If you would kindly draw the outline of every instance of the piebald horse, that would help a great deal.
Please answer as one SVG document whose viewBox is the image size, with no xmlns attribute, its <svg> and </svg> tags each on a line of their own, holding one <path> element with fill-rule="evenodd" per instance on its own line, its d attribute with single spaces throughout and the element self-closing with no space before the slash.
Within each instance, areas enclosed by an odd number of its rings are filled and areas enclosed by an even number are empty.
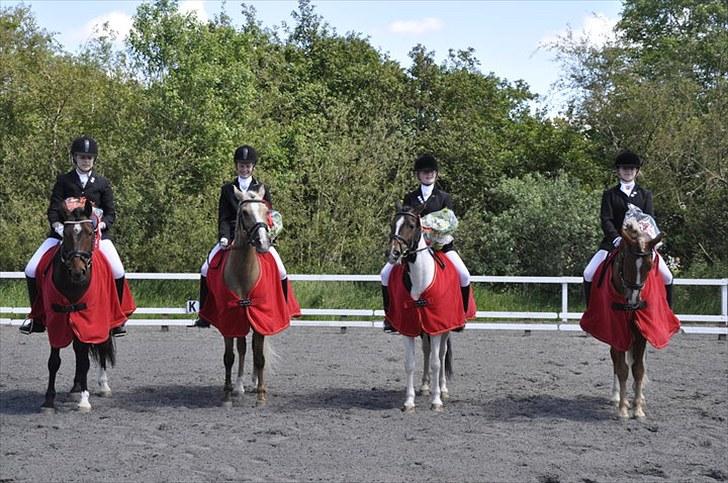
<svg viewBox="0 0 728 483">
<path fill-rule="evenodd" d="M 418 301 L 423 292 L 432 284 L 435 273 L 435 261 L 433 255 L 424 238 L 420 221 L 420 208 L 402 207 L 398 202 L 395 207 L 396 213 L 392 222 L 388 252 L 388 262 L 392 264 L 400 264 L 404 262 L 408 264 L 411 287 L 409 291 L 412 301 Z M 425 365 L 421 389 L 423 394 L 429 390 L 431 395 L 431 409 L 435 411 L 443 411 L 443 399 L 448 399 L 447 377 L 451 376 L 449 350 L 449 332 L 437 335 L 422 334 Z M 412 412 L 415 408 L 414 374 L 415 368 L 415 337 L 403 336 L 405 352 L 405 369 L 407 378 L 406 391 L 406 398 L 402 408 L 406 412 Z M 431 373 L 427 373 L 428 362 Z"/>
<path fill-rule="evenodd" d="M 52 262 L 52 279 L 56 289 L 70 301 L 73 307 L 85 293 L 91 281 L 93 272 L 92 259 L 96 235 L 91 216 L 93 209 L 91 202 L 86 201 L 83 208 L 79 207 L 69 210 L 64 204 L 64 230 L 61 245 Z M 98 364 L 97 395 L 110 397 L 111 393 L 106 372 L 107 363 L 113 366 L 115 362 L 115 349 L 112 337 L 100 344 L 83 343 L 75 336 L 72 343 L 75 356 L 76 364 L 72 394 L 80 394 L 78 409 L 83 412 L 91 411 L 87 381 L 87 374 L 90 367 L 89 352 Z M 52 347 L 48 362 L 49 380 L 44 402 L 41 407 L 44 412 L 55 412 L 55 384 L 56 376 L 61 364 L 60 349 Z"/>
<path fill-rule="evenodd" d="M 224 284 L 241 299 L 246 297 L 260 276 L 260 266 L 257 253 L 267 253 L 271 246 L 267 222 L 269 209 L 264 199 L 265 188 L 261 185 L 258 190 L 242 192 L 236 186 L 234 193 L 239 202 L 234 240 L 223 269 Z M 244 393 L 243 377 L 246 346 L 246 337 L 224 337 L 225 344 L 224 363 L 225 367 L 224 404 L 228 406 L 232 403 L 232 394 L 240 395 Z M 264 369 L 266 360 L 265 353 L 272 354 L 264 335 L 258 333 L 251 326 L 253 351 L 253 380 L 256 385 L 257 405 L 265 404 L 267 389 L 265 384 Z M 239 357 L 238 376 L 234 388 L 231 379 L 232 368 L 235 358 L 233 345 L 235 341 Z"/>
<path fill-rule="evenodd" d="M 635 323 L 635 312 L 645 306 L 645 302 L 641 299 L 641 292 L 653 266 L 654 248 L 662 240 L 662 232 L 653 239 L 639 229 L 636 223 L 626 225 L 622 232 L 622 241 L 615 259 L 610 282 L 615 290 L 626 298 L 626 303 L 615 305 L 613 309 L 631 312 L 629 326 L 634 341 L 627 352 L 618 351 L 613 347 L 609 348 L 613 364 L 614 380 L 611 400 L 618 405 L 618 410 L 620 418 L 628 418 L 630 405 L 626 395 L 626 388 L 630 365 L 634 382 L 634 397 L 633 402 L 635 418 L 644 418 L 645 401 L 643 387 L 646 378 L 645 359 L 646 340 Z"/>
</svg>

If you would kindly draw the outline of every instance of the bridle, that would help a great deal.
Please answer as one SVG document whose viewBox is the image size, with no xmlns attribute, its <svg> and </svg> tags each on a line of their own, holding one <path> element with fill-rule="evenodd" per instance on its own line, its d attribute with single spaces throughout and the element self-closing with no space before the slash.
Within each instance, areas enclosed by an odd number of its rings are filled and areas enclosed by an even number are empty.
<svg viewBox="0 0 728 483">
<path fill-rule="evenodd" d="M 264 228 L 267 232 L 269 228 L 267 223 L 258 221 L 251 226 L 246 228 L 243 217 L 242 210 L 242 206 L 247 203 L 258 203 L 267 204 L 265 200 L 251 199 L 247 199 L 239 202 L 239 206 L 237 220 L 237 224 L 245 231 L 247 239 L 247 244 L 253 246 L 260 246 L 261 242 L 259 228 Z"/>
<path fill-rule="evenodd" d="M 420 249 L 417 248 L 421 234 L 421 230 L 420 217 L 412 212 L 406 211 L 398 211 L 395 215 L 395 220 L 401 216 L 407 216 L 412 217 L 415 221 L 416 226 L 414 236 L 408 241 L 403 237 L 394 232 L 394 226 L 390 238 L 390 242 L 395 241 L 404 247 L 395 261 L 399 262 L 404 259 L 409 262 L 413 262 L 418 252 L 429 249 L 429 247 L 425 247 Z"/>
<path fill-rule="evenodd" d="M 615 260 L 619 278 L 622 288 L 622 293 L 626 292 L 626 290 L 629 290 L 641 292 L 645 285 L 647 278 L 645 276 L 641 283 L 636 283 L 626 280 L 624 276 L 624 265 L 625 255 L 628 253 L 636 258 L 641 258 L 653 255 L 651 251 L 633 251 L 626 245 L 618 254 L 618 259 Z M 638 303 L 634 304 L 631 303 L 621 304 L 616 303 L 612 304 L 615 309 L 627 311 L 635 311 L 643 308 L 647 305 L 646 301 L 640 299 Z"/>
<path fill-rule="evenodd" d="M 92 251 L 79 250 L 63 251 L 63 243 L 60 250 L 59 250 L 61 262 L 70 273 L 72 270 L 71 263 L 74 258 L 79 258 L 84 264 L 83 272 L 86 272 L 92 267 Z M 62 222 L 65 225 L 78 225 L 84 223 L 93 223 L 92 219 L 83 219 L 85 220 L 67 221 Z"/>
</svg>

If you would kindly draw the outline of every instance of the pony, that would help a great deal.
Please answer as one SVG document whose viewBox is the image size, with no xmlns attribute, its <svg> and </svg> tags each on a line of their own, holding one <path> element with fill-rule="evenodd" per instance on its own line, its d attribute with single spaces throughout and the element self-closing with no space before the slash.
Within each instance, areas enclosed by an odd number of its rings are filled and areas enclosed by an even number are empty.
<svg viewBox="0 0 728 483">
<path fill-rule="evenodd" d="M 405 270 L 409 277 L 409 296 L 415 306 L 422 307 L 430 302 L 421 299 L 422 294 L 432 285 L 437 269 L 435 264 L 442 263 L 426 243 L 419 217 L 423 207 L 409 207 L 396 203 L 395 208 L 396 212 L 392 221 L 387 254 L 388 262 L 395 265 L 407 264 Z M 438 412 L 443 410 L 443 399 L 448 399 L 447 379 L 452 376 L 452 353 L 449 334 L 450 330 L 438 330 L 434 333 L 429 333 L 423 327 L 419 334 L 422 338 L 424 365 L 425 369 L 422 380 L 421 393 L 431 392 L 430 409 Z M 402 411 L 413 412 L 415 408 L 414 374 L 415 366 L 415 336 L 406 335 L 399 330 L 404 337 L 406 382 L 406 396 Z M 390 298 L 390 308 L 399 301 Z M 394 280 L 390 277 L 390 287 Z"/>
<path fill-rule="evenodd" d="M 280 281 L 277 277 L 272 287 L 265 285 L 271 276 L 270 262 L 275 266 L 272 256 L 268 254 L 272 243 L 269 234 L 269 207 L 264 200 L 265 188 L 262 184 L 257 190 L 243 192 L 236 188 L 234 192 L 238 202 L 235 234 L 231 246 L 219 254 L 222 266 L 212 264 L 208 279 L 210 294 L 201 315 L 217 327 L 223 336 L 225 345 L 223 360 L 225 368 L 224 396 L 223 405 L 232 406 L 232 397 L 242 395 L 245 391 L 243 381 L 244 361 L 246 350 L 246 335 L 252 328 L 253 368 L 253 381 L 256 386 L 257 406 L 267 402 L 267 391 L 265 375 L 266 356 L 275 357 L 274 353 L 265 338 L 289 326 L 288 312 L 285 306 L 265 321 L 270 323 L 264 327 L 256 317 L 256 310 L 262 311 L 274 309 L 286 304 L 286 294 L 282 291 Z M 239 359 L 237 380 L 234 386 L 232 380 L 232 369 L 235 359 L 234 347 L 237 348 Z"/>
<path fill-rule="evenodd" d="M 88 289 L 91 282 L 94 268 L 92 264 L 96 238 L 94 223 L 92 219 L 93 205 L 87 199 L 83 207 L 78 206 L 82 201 L 76 200 L 75 204 L 64 203 L 64 227 L 62 243 L 51 261 L 53 283 L 58 292 L 66 298 L 71 304 L 67 306 L 52 304 L 53 312 L 67 313 L 86 309 L 85 303 L 78 303 Z M 89 352 L 98 365 L 97 394 L 106 397 L 111 395 L 111 391 L 106 373 L 107 364 L 114 365 L 116 356 L 113 340 L 107 331 L 107 338 L 102 342 L 93 344 L 83 342 L 74 334 L 72 342 L 76 363 L 73 387 L 70 392 L 79 395 L 78 410 L 85 413 L 91 410 L 87 380 L 87 374 L 90 367 Z M 50 413 L 55 412 L 55 386 L 56 376 L 61 364 L 60 347 L 52 347 L 48 361 L 49 379 L 42 410 Z M 52 308 L 45 306 L 45 311 Z"/>
</svg>

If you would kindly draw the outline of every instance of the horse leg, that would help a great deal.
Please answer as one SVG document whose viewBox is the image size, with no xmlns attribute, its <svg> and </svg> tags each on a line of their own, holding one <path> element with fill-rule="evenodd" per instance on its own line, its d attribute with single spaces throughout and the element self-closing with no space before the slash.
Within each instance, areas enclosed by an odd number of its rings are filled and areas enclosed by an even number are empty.
<svg viewBox="0 0 728 483">
<path fill-rule="evenodd" d="M 243 380 L 244 368 L 244 359 L 246 351 L 246 339 L 243 335 L 243 337 L 238 337 L 236 341 L 237 348 L 239 361 L 238 368 L 238 373 L 236 382 L 235 386 L 233 390 L 233 394 L 239 396 L 245 393 Z"/>
<path fill-rule="evenodd" d="M 265 337 L 262 335 L 254 331 L 252 339 L 253 347 L 253 359 L 254 371 L 257 378 L 257 384 L 256 388 L 257 396 L 257 404 L 260 405 L 265 404 L 267 391 L 264 379 L 264 370 L 265 362 L 264 349 Z"/>
<path fill-rule="evenodd" d="M 110 397 L 112 392 L 108 383 L 108 378 L 106 370 L 106 361 L 102 359 L 99 363 L 98 367 L 97 376 L 97 387 L 96 394 L 101 397 Z"/>
<path fill-rule="evenodd" d="M 441 398 L 440 375 L 440 370 L 443 364 L 440 358 L 440 350 L 443 339 L 443 335 L 438 335 L 434 336 L 431 336 L 431 348 L 430 359 L 432 387 L 431 396 L 431 409 L 438 412 L 443 410 L 443 404 Z"/>
<path fill-rule="evenodd" d="M 91 406 L 89 402 L 89 393 L 87 385 L 87 381 L 88 371 L 90 367 L 89 352 L 89 344 L 84 343 L 74 338 L 73 345 L 76 361 L 76 370 L 75 381 L 79 383 L 81 389 L 80 396 L 80 400 L 77 406 L 78 410 L 82 412 L 88 412 L 91 410 Z"/>
<path fill-rule="evenodd" d="M 231 374 L 235 356 L 233 346 L 234 339 L 231 337 L 225 337 L 224 340 L 225 346 L 225 350 L 223 359 L 225 370 L 224 395 L 223 402 L 223 406 L 230 407 L 232 404 L 232 391 L 233 389 L 231 379 Z"/>
<path fill-rule="evenodd" d="M 645 418 L 644 408 L 645 404 L 645 400 L 643 392 L 643 386 L 645 374 L 645 367 L 644 360 L 645 356 L 646 342 L 643 337 L 639 337 L 635 341 L 632 348 L 634 360 L 632 366 L 632 373 L 634 381 L 634 398 L 633 402 L 634 406 L 634 418 Z"/>
<path fill-rule="evenodd" d="M 420 390 L 420 394 L 429 394 L 431 389 L 430 370 L 429 360 L 431 348 L 430 336 L 427 334 L 422 334 L 421 338 L 422 342 L 423 360 L 423 369 L 421 386 Z"/>
<path fill-rule="evenodd" d="M 626 397 L 626 385 L 629 369 L 629 368 L 625 360 L 625 352 L 620 352 L 613 348 L 610 348 L 610 354 L 613 361 L 614 371 L 619 381 L 619 398 L 618 409 L 620 418 L 628 418 L 629 416 L 628 410 L 629 404 Z"/>
<path fill-rule="evenodd" d="M 51 352 L 49 357 L 47 366 L 49 371 L 49 378 L 47 390 L 45 396 L 45 400 L 41 407 L 42 411 L 47 413 L 51 413 L 55 412 L 54 402 L 56 393 L 55 388 L 55 384 L 56 376 L 61 364 L 60 352 L 60 348 L 51 348 Z"/>
<path fill-rule="evenodd" d="M 413 337 L 404 336 L 405 359 L 404 363 L 407 383 L 406 388 L 406 398 L 402 410 L 406 412 L 414 412 L 415 408 L 415 401 L 414 379 L 415 363 L 416 349 L 415 338 Z"/>
<path fill-rule="evenodd" d="M 449 343 L 449 333 L 442 334 L 442 340 L 440 344 L 440 350 L 439 359 L 441 363 L 439 378 L 440 376 L 440 390 L 442 399 L 446 400 L 449 399 L 449 392 L 447 387 L 446 366 L 445 360 L 448 352 Z"/>
</svg>

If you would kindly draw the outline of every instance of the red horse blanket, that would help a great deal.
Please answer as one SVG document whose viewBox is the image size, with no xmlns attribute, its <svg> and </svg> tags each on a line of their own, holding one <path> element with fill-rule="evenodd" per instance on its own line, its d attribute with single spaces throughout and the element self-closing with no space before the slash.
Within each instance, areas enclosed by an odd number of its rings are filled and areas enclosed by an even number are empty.
<svg viewBox="0 0 728 483">
<path fill-rule="evenodd" d="M 464 327 L 466 319 L 475 318 L 476 306 L 471 287 L 469 294 L 468 314 L 464 313 L 463 309 L 462 298 L 457 271 L 447 257 L 440 252 L 434 252 L 435 262 L 435 274 L 432 282 L 421 295 L 419 300 L 414 301 L 405 285 L 404 280 L 407 268 L 406 264 L 396 265 L 392 270 L 389 280 L 388 290 L 389 296 L 389 305 L 386 316 L 393 327 L 400 333 L 406 336 L 415 337 L 420 335 L 424 332 L 430 335 L 437 335 L 456 329 Z"/>
<path fill-rule="evenodd" d="M 659 258 L 657 258 L 642 290 L 641 295 L 647 306 L 634 312 L 614 309 L 612 303 L 624 304 L 627 300 L 613 288 L 611 281 L 612 271 L 614 266 L 613 259 L 615 252 L 598 267 L 594 278 L 595 282 L 591 292 L 588 307 L 581 319 L 580 326 L 586 332 L 619 351 L 626 351 L 632 346 L 633 338 L 628 324 L 633 313 L 636 325 L 644 337 L 654 348 L 661 349 L 668 345 L 670 339 L 680 328 L 680 322 L 667 304 L 665 287 L 658 271 Z M 597 281 L 602 281 L 599 287 Z"/>
<path fill-rule="evenodd" d="M 199 313 L 200 317 L 214 325 L 224 337 L 243 337 L 247 335 L 251 326 L 258 333 L 266 336 L 273 335 L 289 327 L 291 317 L 301 316 L 300 308 L 289 280 L 287 289 L 288 301 L 287 303 L 281 285 L 279 270 L 271 253 L 257 253 L 260 266 L 260 275 L 247 297 L 242 299 L 225 285 L 223 274 L 225 264 L 229 251 L 221 249 L 211 261 L 207 277 L 209 293 L 202 309 Z"/>
<path fill-rule="evenodd" d="M 60 244 L 45 253 L 38 266 L 36 280 L 39 295 L 31 308 L 30 318 L 40 321 L 46 326 L 51 347 L 60 348 L 68 346 L 72 341 L 74 336 L 84 343 L 97 344 L 105 342 L 109 337 L 109 333 L 112 328 L 122 325 L 137 308 L 126 281 L 124 286 L 123 305 L 119 303 L 115 284 L 109 264 L 100 249 L 94 250 L 92 257 L 93 270 L 89 287 L 79 300 L 74 305 L 57 289 L 53 281 L 52 259 L 59 250 Z"/>
</svg>

